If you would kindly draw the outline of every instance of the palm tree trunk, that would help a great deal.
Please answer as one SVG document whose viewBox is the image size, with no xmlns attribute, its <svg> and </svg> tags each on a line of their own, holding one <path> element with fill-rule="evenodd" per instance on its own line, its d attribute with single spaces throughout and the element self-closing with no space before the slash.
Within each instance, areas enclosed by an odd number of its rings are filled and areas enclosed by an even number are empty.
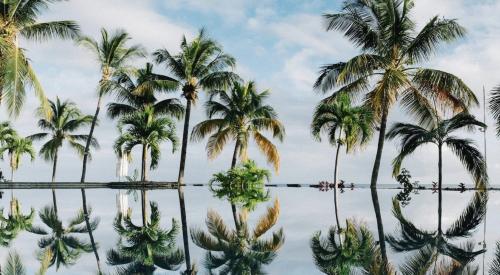
<svg viewBox="0 0 500 275">
<path fill-rule="evenodd" d="M 342 247 L 342 241 L 340 231 L 341 233 L 341 227 L 339 219 L 338 208 L 338 197 L 337 199 L 338 194 L 337 177 L 338 167 L 339 155 L 341 144 L 340 140 L 339 140 L 337 145 L 335 161 L 334 168 L 334 198 L 335 216 L 337 225 L 337 229 L 339 236 L 339 243 Z"/>
<path fill-rule="evenodd" d="M 54 156 L 53 164 L 52 177 L 52 185 L 55 181 L 56 173 L 58 157 L 58 152 L 56 149 Z M 53 204 L 54 210 L 57 216 L 58 211 L 57 206 L 56 193 L 54 188 L 52 188 L 52 194 Z"/>
<path fill-rule="evenodd" d="M 383 110 L 380 127 L 379 136 L 376 155 L 372 172 L 371 181 L 371 187 L 376 187 L 378 178 L 379 171 L 381 160 L 383 148 L 384 146 L 388 114 L 388 106 L 383 106 Z"/>
<path fill-rule="evenodd" d="M 438 234 L 442 234 L 442 225 L 441 221 L 442 215 L 442 143 L 439 143 L 438 146 L 439 155 L 438 166 Z"/>
<path fill-rule="evenodd" d="M 380 249 L 382 256 L 382 260 L 384 265 L 387 266 L 388 262 L 386 248 L 385 242 L 385 238 L 381 213 L 377 190 L 376 188 L 369 188 L 371 189 L 372 201 L 374 208 L 374 210 L 376 215 L 376 219 L 378 232 Z"/>
<path fill-rule="evenodd" d="M 142 148 L 142 163 L 141 180 L 144 188 L 141 190 L 142 210 L 142 218 L 143 226 L 147 226 L 147 196 L 145 188 L 145 184 L 147 180 L 147 170 L 146 166 L 147 160 L 147 145 L 143 145 Z"/>
<path fill-rule="evenodd" d="M 178 192 L 180 208 L 183 240 L 184 251 L 186 264 L 186 270 L 185 274 L 191 274 L 191 264 L 189 248 L 189 241 L 187 223 L 183 185 L 184 181 L 185 166 L 187 150 L 187 146 L 189 130 L 189 123 L 192 103 L 190 98 L 187 98 L 186 108 L 185 113 L 185 119 L 184 123 L 180 162 L 178 180 Z"/>
<path fill-rule="evenodd" d="M 10 156 L 10 164 L 11 172 L 10 181 L 13 182 L 14 178 L 14 171 L 15 169 L 14 156 L 12 153 Z"/>
<path fill-rule="evenodd" d="M 231 166 L 231 169 L 235 168 L 237 161 L 240 144 L 240 142 L 241 141 L 237 140 L 235 146 L 235 148 L 233 154 Z M 231 206 L 234 220 L 235 223 L 235 227 L 238 232 L 240 223 L 239 223 L 237 211 L 235 204 L 231 202 Z"/>
<path fill-rule="evenodd" d="M 83 209 L 85 221 L 89 236 L 93 250 L 96 260 L 97 267 L 99 275 L 103 274 L 101 270 L 100 259 L 97 249 L 97 246 L 94 239 L 92 229 L 90 223 L 88 210 L 86 200 L 86 193 L 84 188 L 81 188 L 82 202 Z"/>
</svg>

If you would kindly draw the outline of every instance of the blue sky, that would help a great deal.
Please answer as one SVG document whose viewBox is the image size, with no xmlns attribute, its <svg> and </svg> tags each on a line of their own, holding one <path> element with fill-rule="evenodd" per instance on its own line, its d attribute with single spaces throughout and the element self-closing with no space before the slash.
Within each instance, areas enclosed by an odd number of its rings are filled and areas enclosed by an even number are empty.
<svg viewBox="0 0 500 275">
<path fill-rule="evenodd" d="M 175 52 L 182 36 L 193 37 L 199 28 L 205 27 L 211 36 L 220 42 L 226 51 L 238 59 L 237 71 L 247 80 L 255 80 L 259 88 L 272 90 L 270 102 L 277 110 L 287 129 L 287 138 L 280 146 L 282 167 L 280 173 L 272 178 L 274 182 L 313 183 L 331 178 L 333 163 L 333 148 L 312 140 L 308 129 L 314 106 L 322 97 L 312 91 L 312 84 L 317 76 L 318 66 L 347 59 L 358 52 L 339 33 L 325 32 L 321 20 L 321 14 L 337 10 L 341 1 L 264 0 L 260 1 L 236 0 L 174 0 L 164 1 L 142 0 L 73 0 L 55 5 L 43 16 L 44 20 L 72 19 L 78 21 L 84 33 L 96 37 L 100 28 L 124 28 L 131 34 L 134 43 L 140 43 L 150 51 L 163 47 Z M 488 90 L 500 83 L 497 69 L 500 59 L 497 49 L 500 44 L 499 22 L 496 17 L 500 12 L 500 1 L 430 0 L 418 0 L 413 14 L 420 26 L 435 14 L 456 19 L 470 31 L 466 39 L 442 47 L 428 66 L 446 70 L 460 76 L 480 97 L 483 84 Z M 27 49 L 49 98 L 59 97 L 73 100 L 87 113 L 92 114 L 96 105 L 95 88 L 99 77 L 98 67 L 90 53 L 71 42 L 52 41 L 40 44 L 21 41 L 21 45 Z M 103 116 L 96 133 L 102 147 L 95 155 L 89 169 L 89 180 L 115 180 L 115 158 L 111 147 L 117 135 L 116 124 Z M 207 161 L 203 143 L 191 144 L 188 151 L 187 170 L 187 182 L 206 182 L 211 174 L 227 168 L 230 163 L 231 149 L 226 149 L 221 157 L 213 161 Z M 375 140 L 363 150 L 352 156 L 341 155 L 340 177 L 350 182 L 368 183 L 375 152 Z M 423 184 L 436 180 L 436 149 L 426 146 L 404 164 Z M 78 181 L 82 162 L 70 151 L 64 148 L 59 168 L 58 181 Z M 50 177 L 50 165 L 39 159 L 32 163 L 24 161 L 15 179 L 48 181 Z M 170 146 L 165 144 L 163 157 L 158 170 L 152 173 L 152 180 L 175 180 L 178 168 L 179 154 L 170 155 Z M 449 152 L 445 152 L 445 179 L 448 183 L 471 182 L 462 167 Z M 14 123 L 21 133 L 27 135 L 36 132 L 36 121 L 33 115 L 37 102 L 29 99 L 21 116 Z M 397 145 L 389 142 L 384 153 L 380 182 L 392 184 L 390 162 L 396 153 Z M 490 153 L 489 161 L 490 177 L 494 180 L 500 161 L 496 149 L 498 141 L 491 129 L 488 134 Z M 194 111 L 191 124 L 195 124 L 204 118 L 202 99 Z M 409 120 L 395 107 L 390 116 L 390 122 Z M 264 166 L 265 162 L 253 148 L 249 155 Z M 4 110 L 0 106 L 0 120 L 7 119 Z M 140 66 L 148 59 L 135 61 Z M 7 170 L 6 163 L 0 163 L 2 169 Z M 138 156 L 131 165 L 137 167 Z M 158 72 L 165 73 L 162 68 L 157 67 Z M 107 102 L 114 99 L 108 96 Z"/>
</svg>

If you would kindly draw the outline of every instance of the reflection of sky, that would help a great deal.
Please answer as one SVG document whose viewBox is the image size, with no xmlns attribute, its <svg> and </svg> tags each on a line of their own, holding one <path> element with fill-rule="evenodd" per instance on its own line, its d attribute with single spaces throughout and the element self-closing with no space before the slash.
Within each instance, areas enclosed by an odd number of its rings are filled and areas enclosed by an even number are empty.
<svg viewBox="0 0 500 275">
<path fill-rule="evenodd" d="M 286 241 L 277 258 L 266 270 L 271 274 L 283 274 L 284 269 L 289 274 L 319 274 L 313 263 L 309 246 L 310 238 L 315 231 L 328 229 L 334 222 L 332 192 L 320 192 L 312 188 L 272 188 L 272 197 L 278 197 L 281 205 L 281 212 L 277 228 L 284 227 Z M 107 250 L 116 244 L 117 236 L 111 227 L 116 210 L 115 197 L 117 190 L 87 190 L 88 203 L 101 219 L 100 225 L 95 233 L 95 237 L 100 246 L 99 252 L 103 262 Z M 189 227 L 200 226 L 205 228 L 204 221 L 208 209 L 215 209 L 225 218 L 228 225 L 232 226 L 231 213 L 228 204 L 213 198 L 205 187 L 186 187 L 186 200 Z M 353 191 L 348 190 L 340 196 L 340 219 L 354 218 L 367 224 L 377 240 L 376 223 L 369 188 Z M 437 225 L 437 194 L 433 194 L 429 191 L 423 191 L 418 195 L 413 197 L 410 205 L 402 209 L 404 214 L 421 229 L 435 229 Z M 164 226 L 171 226 L 171 216 L 179 220 L 178 200 L 176 190 L 149 191 L 149 199 L 158 202 L 163 217 L 162 222 Z M 39 266 L 35 256 L 38 236 L 24 232 L 13 243 L 11 247 L 19 252 L 28 269 L 28 274 L 34 273 Z M 443 227 L 445 228 L 457 218 L 471 197 L 472 193 L 444 192 L 443 211 Z M 57 190 L 59 211 L 63 221 L 67 221 L 81 205 L 80 190 Z M 27 213 L 29 205 L 38 209 L 52 202 L 50 190 L 16 190 L 15 194 L 22 204 L 23 211 Z M 495 242 L 500 239 L 500 235 L 496 235 L 499 222 L 495 214 L 500 206 L 498 202 L 498 193 L 492 191 L 489 202 L 487 242 L 489 249 L 487 259 L 487 264 L 493 252 Z M 378 190 L 383 218 L 385 233 L 396 233 L 397 225 L 391 213 L 391 200 L 397 190 Z M 88 274 L 95 272 L 95 259 L 93 253 L 84 255 L 71 269 L 71 274 Z M 200 266 L 203 256 L 203 252 L 191 243 L 192 257 Z M 266 204 L 261 204 L 250 216 L 250 224 L 255 224 L 256 219 L 264 212 Z M 139 224 L 140 204 L 129 201 L 134 210 L 133 217 Z M 1 207 L 8 209 L 10 193 L 6 191 L 0 203 Z M 396 263 L 401 261 L 403 255 L 395 255 L 389 250 L 391 261 Z M 482 224 L 474 235 L 476 243 L 482 240 Z M 2 248 L 0 252 L 0 261 L 5 262 L 8 249 Z M 68 274 L 69 270 L 62 267 L 58 274 Z M 48 274 L 55 274 L 55 268 L 51 267 Z M 85 233 L 82 238 L 88 239 Z M 37 218 L 36 223 L 41 223 Z"/>
</svg>

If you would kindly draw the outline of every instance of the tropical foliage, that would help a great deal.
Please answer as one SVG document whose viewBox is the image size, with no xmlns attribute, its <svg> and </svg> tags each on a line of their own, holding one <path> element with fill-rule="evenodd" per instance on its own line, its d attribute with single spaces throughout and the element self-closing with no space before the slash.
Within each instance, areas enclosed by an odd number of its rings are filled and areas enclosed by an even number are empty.
<svg viewBox="0 0 500 275">
<path fill-rule="evenodd" d="M 172 228 L 168 230 L 160 228 L 160 218 L 161 216 L 156 203 L 150 202 L 151 212 L 150 221 L 146 225 L 140 226 L 134 225 L 130 217 L 132 215 L 123 216 L 119 215 L 115 218 L 114 227 L 121 238 L 116 249 L 109 250 L 107 254 L 107 261 L 110 265 L 117 266 L 117 274 L 153 274 L 158 267 L 167 270 L 177 270 L 184 261 L 183 252 L 176 247 L 176 240 L 179 228 L 175 220 L 172 220 Z"/>
<path fill-rule="evenodd" d="M 6 121 L 4 122 L 0 122 L 0 146 L 5 145 L 9 139 L 10 139 L 17 135 L 16 131 L 13 129 L 10 123 L 11 122 Z"/>
<path fill-rule="evenodd" d="M 263 239 L 263 235 L 270 230 L 277 222 L 279 215 L 279 202 L 275 199 L 274 206 L 267 208 L 267 213 L 258 220 L 257 224 L 253 230 L 249 228 L 247 211 L 240 212 L 240 227 L 236 230 L 229 229 L 220 216 L 215 211 L 208 211 L 206 222 L 208 233 L 199 229 L 191 229 L 191 236 L 194 243 L 201 248 L 207 251 L 204 262 L 204 265 L 211 274 L 233 274 L 237 275 L 250 274 L 264 274 L 264 266 L 270 264 L 276 256 L 278 251 L 284 243 L 284 234 L 282 229 L 273 232 L 271 237 L 267 239 Z"/>
<path fill-rule="evenodd" d="M 11 242 L 15 239 L 20 232 L 31 229 L 35 215 L 35 211 L 32 207 L 28 215 L 23 215 L 19 201 L 15 198 L 12 198 L 10 205 L 11 208 L 6 218 L 3 213 L 3 209 L 0 209 L 0 246 L 9 246 Z"/>
<path fill-rule="evenodd" d="M 32 144 L 32 140 L 28 137 L 29 138 L 25 138 L 15 135 L 7 140 L 6 144 L 0 147 L 0 158 L 4 159 L 3 158 L 4 154 L 7 153 L 9 157 L 10 162 L 9 162 L 11 170 L 11 176 L 10 180 L 13 181 L 15 172 L 19 167 L 23 155 L 27 155 L 33 162 L 36 154 Z"/>
</svg>

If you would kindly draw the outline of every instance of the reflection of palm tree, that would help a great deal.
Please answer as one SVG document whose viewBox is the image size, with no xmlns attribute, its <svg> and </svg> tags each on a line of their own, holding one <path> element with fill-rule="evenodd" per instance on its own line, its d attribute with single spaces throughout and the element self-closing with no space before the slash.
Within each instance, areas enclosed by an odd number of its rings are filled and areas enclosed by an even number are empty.
<svg viewBox="0 0 500 275">
<path fill-rule="evenodd" d="M 332 227 L 325 238 L 321 238 L 321 232 L 317 232 L 313 237 L 311 241 L 311 246 L 316 266 L 324 273 L 329 275 L 348 274 L 355 270 L 361 270 L 363 274 L 394 274 L 392 268 L 388 268 L 383 271 L 380 250 L 373 238 L 372 234 L 365 225 L 357 224 L 351 220 L 346 220 L 346 226 L 340 233 L 344 241 L 343 244 L 335 239 L 338 232 L 338 228 Z"/>
<path fill-rule="evenodd" d="M 460 216 L 447 230 L 443 231 L 441 227 L 442 214 L 438 211 L 438 226 L 437 230 L 422 230 L 418 228 L 402 214 L 401 208 L 399 203 L 395 198 L 393 201 L 393 213 L 398 220 L 401 228 L 398 236 L 391 235 L 387 236 L 387 240 L 393 249 L 398 252 L 406 252 L 418 250 L 416 254 L 411 257 L 409 261 L 412 264 L 407 264 L 408 269 L 419 270 L 424 266 L 429 266 L 436 261 L 439 255 L 443 255 L 448 256 L 459 263 L 464 266 L 471 262 L 476 256 L 484 252 L 484 250 L 473 251 L 473 248 L 468 245 L 462 246 L 458 246 L 449 242 L 461 238 L 469 237 L 474 229 L 480 224 L 485 214 L 488 197 L 486 191 L 477 191 L 474 196 Z M 442 200 L 442 196 L 439 196 L 439 208 L 441 208 Z M 440 188 L 438 192 L 443 192 Z"/>
<path fill-rule="evenodd" d="M 93 252 L 92 245 L 78 238 L 76 234 L 88 233 L 88 229 L 84 223 L 84 213 L 79 211 L 78 215 L 71 219 L 66 227 L 64 227 L 62 222 L 57 215 L 53 207 L 46 206 L 40 211 L 39 216 L 42 222 L 48 227 L 50 231 L 48 231 L 40 227 L 32 227 L 31 232 L 44 236 L 39 240 L 38 245 L 41 250 L 39 252 L 39 259 L 43 260 L 45 255 L 51 255 L 49 266 L 56 264 L 57 270 L 61 265 L 68 266 L 74 264 L 83 253 Z M 91 222 L 91 230 L 96 230 L 99 221 L 96 219 Z"/>
<path fill-rule="evenodd" d="M 1 235 L 9 236 L 8 239 L 13 240 L 21 231 L 29 230 L 32 226 L 33 221 L 35 216 L 35 211 L 32 207 L 29 215 L 23 215 L 21 212 L 20 204 L 16 198 L 13 198 L 11 202 L 11 208 L 8 217 L 4 217 L 3 213 L 3 209 L 0 209 L 0 226 L 3 232 L 0 235 L 0 246 L 4 246 L 10 242 L 4 243 L 3 244 Z"/>
<path fill-rule="evenodd" d="M 271 263 L 284 242 L 284 237 L 282 228 L 272 234 L 272 238 L 265 240 L 260 238 L 275 225 L 278 219 L 279 213 L 279 203 L 276 199 L 274 205 L 268 208 L 267 213 L 258 220 L 257 225 L 251 232 L 249 228 L 246 211 L 240 214 L 240 223 L 239 230 L 230 230 L 219 215 L 213 211 L 208 212 L 206 223 L 208 229 L 208 233 L 198 229 L 191 229 L 191 236 L 194 243 L 207 251 L 205 262 L 205 266 L 212 274 L 218 270 L 218 274 L 265 274 L 261 265 L 266 265 Z"/>
<path fill-rule="evenodd" d="M 2 275 L 25 275 L 27 274 L 23 263 L 18 253 L 14 251 L 10 251 L 7 257 L 7 260 L 4 266 L 6 267 L 1 272 Z"/>
<path fill-rule="evenodd" d="M 158 267 L 167 270 L 177 270 L 184 261 L 183 251 L 176 248 L 176 239 L 179 229 L 177 223 L 173 220 L 172 228 L 169 230 L 160 229 L 160 219 L 161 215 L 155 202 L 150 203 L 151 210 L 150 221 L 141 227 L 133 224 L 129 214 L 124 217 L 120 214 L 116 217 L 114 224 L 115 229 L 120 236 L 120 241 L 117 249 L 111 249 L 107 255 L 107 260 L 110 265 L 119 266 L 118 270 L 118 274 L 152 274 Z"/>
</svg>

